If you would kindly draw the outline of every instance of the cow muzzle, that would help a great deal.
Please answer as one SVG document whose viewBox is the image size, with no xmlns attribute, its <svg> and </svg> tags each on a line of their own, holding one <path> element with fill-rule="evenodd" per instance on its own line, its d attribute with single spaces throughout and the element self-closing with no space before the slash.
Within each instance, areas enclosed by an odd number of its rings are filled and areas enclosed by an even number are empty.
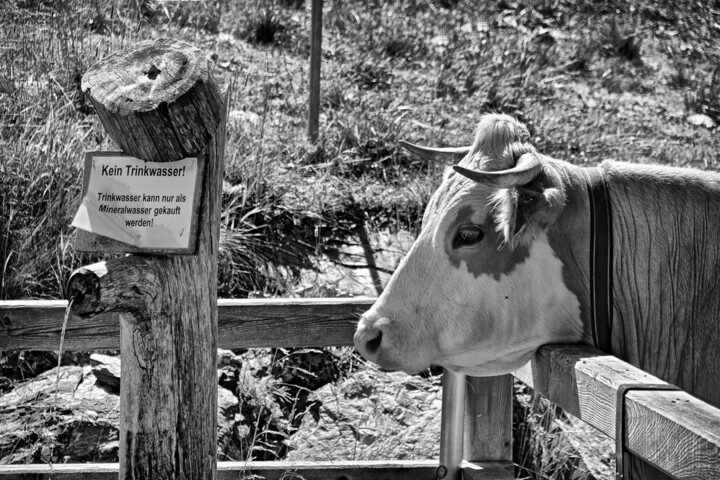
<svg viewBox="0 0 720 480">
<path fill-rule="evenodd" d="M 354 344 L 363 357 L 375 363 L 380 364 L 379 360 L 383 337 L 383 331 L 372 323 L 364 316 L 360 320 L 358 327 L 354 335 Z"/>
</svg>

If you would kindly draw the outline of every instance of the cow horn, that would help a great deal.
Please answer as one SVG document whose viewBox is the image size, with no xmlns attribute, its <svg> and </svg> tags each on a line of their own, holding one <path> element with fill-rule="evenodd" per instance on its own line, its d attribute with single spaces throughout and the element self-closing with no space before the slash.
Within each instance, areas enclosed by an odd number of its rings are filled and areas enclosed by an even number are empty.
<svg viewBox="0 0 720 480">
<path fill-rule="evenodd" d="M 441 157 L 458 157 L 463 158 L 466 154 L 472 150 L 472 146 L 462 147 L 436 148 L 420 146 L 404 141 L 399 141 L 400 145 L 412 153 L 424 159 L 434 161 Z"/>
<path fill-rule="evenodd" d="M 506 170 L 498 171 L 477 171 L 468 169 L 458 166 L 453 166 L 454 170 L 460 174 L 476 182 L 500 188 L 507 188 L 525 185 L 529 183 L 538 176 L 542 168 L 542 166 L 538 156 L 532 153 L 526 153 L 519 158 L 515 167 Z"/>
</svg>

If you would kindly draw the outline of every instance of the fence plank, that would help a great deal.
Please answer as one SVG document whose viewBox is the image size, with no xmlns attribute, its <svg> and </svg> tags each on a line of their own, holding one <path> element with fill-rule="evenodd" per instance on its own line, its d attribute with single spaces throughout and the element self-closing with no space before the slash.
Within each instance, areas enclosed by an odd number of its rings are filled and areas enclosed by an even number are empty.
<svg viewBox="0 0 720 480">
<path fill-rule="evenodd" d="M 268 480 L 296 478 L 303 478 L 307 480 L 374 479 L 386 479 L 401 480 L 436 479 L 437 460 L 398 461 L 359 461 L 305 462 L 272 461 L 262 462 L 218 462 L 218 480 L 235 480 L 256 475 Z M 0 480 L 116 480 L 118 476 L 118 464 L 60 464 L 56 465 L 8 465 L 0 466 Z M 509 480 L 513 478 L 512 464 L 499 462 L 483 462 L 473 463 L 463 462 L 463 469 L 465 478 L 481 480 Z"/>
<path fill-rule="evenodd" d="M 603 353 L 589 346 L 575 345 L 555 345 L 541 347 L 531 362 L 515 373 L 516 377 L 547 397 L 568 412 L 593 426 L 612 438 L 615 438 L 616 406 L 618 387 L 627 384 L 661 384 L 665 382 L 614 357 Z"/>
<path fill-rule="evenodd" d="M 327 298 L 325 299 L 226 300 L 219 302 L 219 320 L 220 344 L 228 348 L 319 346 L 352 346 L 355 329 L 360 315 L 370 308 L 376 300 L 371 298 Z"/>
<path fill-rule="evenodd" d="M 627 440 L 626 445 L 629 450 L 656 466 L 678 478 L 695 480 L 715 478 L 720 478 L 720 410 L 709 405 L 685 392 L 629 391 L 626 397 Z"/>
<path fill-rule="evenodd" d="M 352 462 L 348 461 L 326 462 L 255 462 L 249 465 L 242 462 L 226 463 L 218 473 L 218 480 L 236 480 L 240 478 L 263 478 L 267 480 L 286 480 L 300 478 L 307 480 L 377 480 L 384 479 L 401 480 L 434 479 L 438 461 L 429 460 L 427 461 L 372 461 Z"/>
<path fill-rule="evenodd" d="M 218 480 L 236 480 L 242 478 L 253 478 L 252 475 L 257 475 L 269 480 L 295 478 L 303 478 L 307 480 L 354 479 L 387 479 L 400 480 L 435 479 L 438 460 L 398 461 L 359 461 L 305 462 L 272 461 L 264 462 L 218 462 Z M 8 465 L 0 466 L 0 480 L 116 480 L 118 476 L 118 464 L 60 464 L 56 465 Z M 494 462 L 463 464 L 466 477 L 481 480 L 507 480 L 512 478 L 512 464 Z"/>
<path fill-rule="evenodd" d="M 681 479 L 697 479 L 720 478 L 720 410 L 682 391 L 630 391 L 625 396 L 626 426 L 626 448 L 653 466 Z M 514 375 L 570 413 L 615 439 L 616 401 L 618 390 L 623 384 L 660 384 L 664 382 L 618 359 L 587 346 L 543 346 L 532 361 Z"/>
<path fill-rule="evenodd" d="M 373 298 L 316 298 L 312 299 L 266 299 L 218 300 L 218 343 L 221 348 L 252 348 L 351 345 L 356 323 L 360 315 L 375 302 Z M 0 350 L 57 350 L 67 301 L 31 301 L 0 301 Z M 68 323 L 64 345 L 64 350 L 119 350 L 119 322 L 117 314 L 107 313 L 89 319 L 71 315 Z"/>
<path fill-rule="evenodd" d="M 0 350 L 59 350 L 60 337 L 67 301 L 63 300 L 51 301 L 14 300 L 0 302 Z M 114 313 L 101 315 L 91 319 L 79 317 L 73 314 L 69 317 L 64 345 L 64 350 L 119 350 L 119 315 Z"/>
</svg>

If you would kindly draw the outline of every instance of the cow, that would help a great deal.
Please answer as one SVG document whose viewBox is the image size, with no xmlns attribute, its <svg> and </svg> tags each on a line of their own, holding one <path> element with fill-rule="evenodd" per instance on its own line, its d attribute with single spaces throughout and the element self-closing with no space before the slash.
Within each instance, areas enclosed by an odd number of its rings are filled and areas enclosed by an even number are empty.
<svg viewBox="0 0 720 480">
<path fill-rule="evenodd" d="M 413 373 L 434 365 L 478 377 L 510 373 L 528 362 L 541 344 L 591 344 L 720 407 L 720 315 L 720 174 L 696 169 L 607 161 L 596 167 L 582 167 L 541 154 L 531 143 L 528 128 L 511 116 L 490 113 L 480 119 L 472 147 L 430 149 L 410 145 L 411 150 L 430 156 L 449 154 L 462 158 L 457 165 L 446 169 L 441 184 L 427 204 L 420 233 L 373 306 L 360 319 L 353 339 L 360 354 L 383 368 Z"/>
</svg>

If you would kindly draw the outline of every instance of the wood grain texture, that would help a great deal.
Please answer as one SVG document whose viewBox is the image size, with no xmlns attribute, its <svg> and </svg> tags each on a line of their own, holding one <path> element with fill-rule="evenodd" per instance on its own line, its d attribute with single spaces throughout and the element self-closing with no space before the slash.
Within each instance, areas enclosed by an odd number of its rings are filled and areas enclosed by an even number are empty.
<svg viewBox="0 0 720 480">
<path fill-rule="evenodd" d="M 624 480 L 672 480 L 673 477 L 664 473 L 650 464 L 644 461 L 639 457 L 631 454 L 627 454 L 628 459 L 626 459 L 625 463 L 627 467 Z"/>
<path fill-rule="evenodd" d="M 170 103 L 175 101 L 194 87 L 198 81 L 203 82 L 208 80 L 210 73 L 204 53 L 188 44 L 181 45 L 178 41 L 171 39 L 160 39 L 140 43 L 109 55 L 88 70 L 83 77 L 81 87 L 83 91 L 102 101 L 104 110 L 112 114 L 130 115 L 157 110 L 161 103 Z"/>
<path fill-rule="evenodd" d="M 211 74 L 203 52 L 184 42 L 162 39 L 142 43 L 105 58 L 90 68 L 83 78 L 82 89 L 93 104 L 107 132 L 125 153 L 146 161 L 169 162 L 192 156 L 205 159 L 196 256 L 133 256 L 117 259 L 76 272 L 70 279 L 68 290 L 76 299 L 72 306 L 75 313 L 88 317 L 107 312 L 118 312 L 120 320 L 120 347 L 122 359 L 119 472 L 120 479 L 173 479 L 186 478 L 214 480 L 216 476 L 216 395 L 217 303 L 216 288 L 221 188 L 225 139 L 224 100 Z"/>
<path fill-rule="evenodd" d="M 355 327 L 359 316 L 376 301 L 371 298 L 329 298 L 325 299 L 264 299 L 218 300 L 218 323 L 219 335 L 218 344 L 220 348 L 319 347 L 324 346 L 352 346 Z M 66 301 L 0 301 L 0 350 L 58 350 Z M 66 351 L 83 350 L 116 350 L 120 348 L 119 337 L 119 315 L 115 312 L 106 312 L 89 318 L 72 314 L 68 322 L 64 346 Z"/>
<path fill-rule="evenodd" d="M 618 388 L 624 384 L 667 384 L 661 380 L 646 373 L 612 356 L 603 353 L 589 346 L 573 345 L 542 346 L 531 362 L 522 369 L 515 372 L 515 376 L 548 398 L 568 412 L 596 428 L 615 439 L 616 407 Z"/>
<path fill-rule="evenodd" d="M 221 301 L 219 314 L 220 338 L 222 344 L 242 345 L 247 348 L 254 347 L 325 346 L 352 346 L 354 333 L 360 315 L 370 308 L 376 300 L 371 298 L 330 298 L 324 299 L 231 300 Z"/>
<path fill-rule="evenodd" d="M 469 461 L 488 462 L 486 461 L 507 462 L 512 462 L 512 407 L 513 385 L 512 375 L 490 377 L 468 377 L 465 415 L 464 458 Z"/>
<path fill-rule="evenodd" d="M 637 479 L 666 479 L 656 468 L 678 478 L 699 479 L 720 478 L 720 410 L 682 391 L 630 391 L 625 396 L 625 446 L 631 453 L 648 462 L 648 466 L 634 458 L 632 467 Z M 587 346 L 543 346 L 530 364 L 514 373 L 517 377 L 569 412 L 615 439 L 616 403 L 618 389 L 624 384 L 663 384 L 664 382 L 618 359 Z"/>
<path fill-rule="evenodd" d="M 633 453 L 646 459 L 652 464 L 678 478 L 692 480 L 720 478 L 720 410 L 684 392 L 631 391 L 626 394 L 627 448 Z"/>
</svg>

